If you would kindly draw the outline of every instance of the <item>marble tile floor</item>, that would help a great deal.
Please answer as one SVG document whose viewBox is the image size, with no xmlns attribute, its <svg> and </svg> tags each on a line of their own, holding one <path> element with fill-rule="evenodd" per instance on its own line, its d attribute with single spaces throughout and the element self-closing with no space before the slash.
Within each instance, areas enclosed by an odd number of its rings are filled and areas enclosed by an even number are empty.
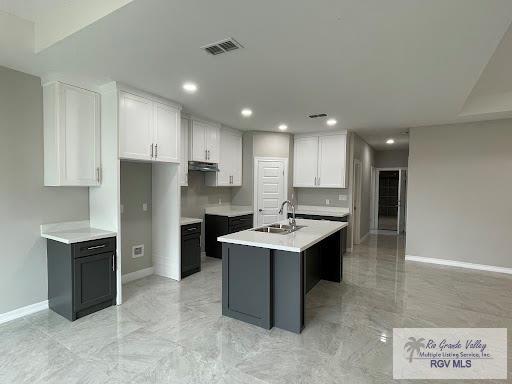
<svg viewBox="0 0 512 384">
<path fill-rule="evenodd" d="M 404 263 L 404 241 L 403 237 L 371 235 L 344 258 L 344 279 L 342 285 L 322 281 L 308 294 L 306 302 L 306 329 L 299 335 L 277 329 L 269 331 L 221 316 L 221 261 L 214 259 L 204 259 L 203 270 L 179 283 L 157 276 L 152 276 L 124 285 L 124 305 L 106 309 L 72 323 L 49 310 L 0 325 L 0 383 L 255 383 L 392 383 L 392 327 L 512 327 L 512 276 L 410 262 Z M 512 360 L 508 361 L 509 377 L 512 382 Z M 508 349 L 512 348 L 510 331 Z"/>
</svg>

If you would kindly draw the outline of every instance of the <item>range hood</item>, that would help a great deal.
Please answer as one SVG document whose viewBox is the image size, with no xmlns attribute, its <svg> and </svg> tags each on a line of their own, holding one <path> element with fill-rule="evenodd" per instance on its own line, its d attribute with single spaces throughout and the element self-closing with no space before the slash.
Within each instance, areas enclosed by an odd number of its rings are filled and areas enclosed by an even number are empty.
<svg viewBox="0 0 512 384">
<path fill-rule="evenodd" d="M 193 161 L 189 161 L 189 163 L 188 167 L 189 171 L 193 171 L 212 172 L 219 172 L 218 164 L 214 163 L 203 162 Z"/>
</svg>

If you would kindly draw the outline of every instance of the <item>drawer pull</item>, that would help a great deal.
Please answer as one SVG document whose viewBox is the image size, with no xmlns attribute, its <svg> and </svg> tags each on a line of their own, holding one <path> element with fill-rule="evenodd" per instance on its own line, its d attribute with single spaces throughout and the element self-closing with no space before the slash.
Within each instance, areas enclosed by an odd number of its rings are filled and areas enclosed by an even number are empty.
<svg viewBox="0 0 512 384">
<path fill-rule="evenodd" d="M 103 244 L 101 245 L 89 247 L 88 246 L 87 250 L 91 250 L 98 249 L 106 247 L 106 244 Z"/>
<path fill-rule="evenodd" d="M 194 231 L 198 229 L 194 227 L 193 227 L 192 228 L 188 228 L 187 231 Z"/>
</svg>

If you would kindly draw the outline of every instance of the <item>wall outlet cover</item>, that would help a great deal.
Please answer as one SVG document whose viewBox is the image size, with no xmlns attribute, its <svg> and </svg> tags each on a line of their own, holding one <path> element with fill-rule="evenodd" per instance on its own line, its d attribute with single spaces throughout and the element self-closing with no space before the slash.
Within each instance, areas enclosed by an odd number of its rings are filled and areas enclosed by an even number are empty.
<svg viewBox="0 0 512 384">
<path fill-rule="evenodd" d="M 330 205 L 330 200 L 328 199 L 326 199 L 326 205 Z"/>
<path fill-rule="evenodd" d="M 339 194 L 339 201 L 346 201 L 347 199 L 347 195 L 345 195 Z"/>
<path fill-rule="evenodd" d="M 147 203 L 143 203 L 142 206 L 143 211 L 147 211 L 148 210 L 148 206 Z"/>
<path fill-rule="evenodd" d="M 139 245 L 133 246 L 132 247 L 132 258 L 139 258 L 144 256 L 144 244 Z"/>
</svg>

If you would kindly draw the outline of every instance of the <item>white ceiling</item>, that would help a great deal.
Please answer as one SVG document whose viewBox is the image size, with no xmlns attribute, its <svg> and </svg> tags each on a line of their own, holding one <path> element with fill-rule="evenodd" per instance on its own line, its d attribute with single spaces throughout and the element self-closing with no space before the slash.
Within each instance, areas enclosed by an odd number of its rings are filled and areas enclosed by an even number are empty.
<svg viewBox="0 0 512 384">
<path fill-rule="evenodd" d="M 391 136 L 407 147 L 407 135 L 400 135 L 407 127 L 440 124 L 461 120 L 459 114 L 512 20 L 512 0 L 331 0 L 300 1 L 294 0 L 245 2 L 237 0 L 136 0 L 38 54 L 23 52 L 0 52 L 0 61 L 18 69 L 41 76 L 56 73 L 86 77 L 99 83 L 111 80 L 121 81 L 182 103 L 186 110 L 236 128 L 274 131 L 280 122 L 288 123 L 290 132 L 312 132 L 329 129 L 323 122 L 306 118 L 311 113 L 325 113 L 338 119 L 338 128 L 353 129 L 377 149 L 390 149 L 383 141 Z M 245 46 L 243 50 L 215 57 L 207 55 L 198 47 L 232 36 Z M 196 81 L 200 89 L 194 96 L 183 93 L 180 85 L 186 80 Z M 250 120 L 240 117 L 241 107 L 251 107 L 254 112 Z"/>
</svg>

